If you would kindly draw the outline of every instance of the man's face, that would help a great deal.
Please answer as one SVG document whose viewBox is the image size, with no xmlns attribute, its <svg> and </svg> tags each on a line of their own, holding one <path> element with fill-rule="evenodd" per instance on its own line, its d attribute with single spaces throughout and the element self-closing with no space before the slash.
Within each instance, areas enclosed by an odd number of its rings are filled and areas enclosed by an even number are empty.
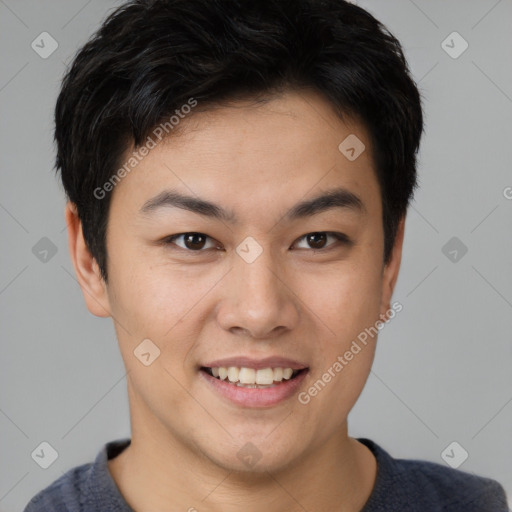
<svg viewBox="0 0 512 512">
<path fill-rule="evenodd" d="M 284 468 L 339 434 L 367 379 L 374 356 L 375 337 L 339 369 L 336 365 L 364 329 L 374 325 L 388 308 L 393 278 L 383 266 L 383 237 L 381 200 L 367 133 L 360 124 L 344 125 L 320 96 L 303 92 L 290 93 L 259 106 L 239 102 L 235 108 L 220 108 L 180 121 L 192 128 L 158 145 L 118 184 L 113 193 L 107 233 L 109 279 L 105 304 L 113 317 L 128 376 L 133 434 L 193 452 L 224 468 L 245 470 L 258 458 L 254 471 Z M 246 367 L 242 372 L 249 382 L 262 368 L 260 379 L 272 379 L 272 388 L 241 387 L 208 374 L 218 367 Z M 216 217 L 206 207 L 199 213 L 171 205 L 171 192 L 213 203 L 236 219 Z M 353 162 L 337 148 L 348 135 L 355 134 L 367 147 Z M 329 206 L 290 212 L 298 203 L 307 202 L 335 190 L 344 194 Z M 137 358 L 133 351 L 145 340 L 144 351 L 152 353 L 153 343 L 161 353 L 148 367 L 139 360 L 152 360 L 153 355 Z M 275 368 L 303 369 L 296 377 L 286 380 L 287 372 Z M 320 379 L 316 394 L 307 392 Z M 331 380 L 321 376 L 331 368 Z M 237 372 L 232 368 L 229 375 L 235 380 Z"/>
</svg>

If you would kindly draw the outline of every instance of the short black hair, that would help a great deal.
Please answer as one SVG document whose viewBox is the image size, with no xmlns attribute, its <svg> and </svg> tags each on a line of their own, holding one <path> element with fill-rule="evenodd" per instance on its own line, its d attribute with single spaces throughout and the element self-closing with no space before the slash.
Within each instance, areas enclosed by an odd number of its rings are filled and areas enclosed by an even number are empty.
<svg viewBox="0 0 512 512">
<path fill-rule="evenodd" d="M 60 173 L 68 199 L 76 205 L 87 247 L 99 266 L 103 279 L 107 280 L 106 232 L 112 186 L 105 187 L 123 163 L 127 151 L 142 146 L 156 127 L 170 118 L 193 99 L 204 109 L 236 99 L 268 97 L 292 89 L 310 88 L 321 94 L 342 119 L 346 115 L 360 121 L 369 132 L 383 206 L 384 262 L 389 261 L 399 222 L 405 214 L 417 184 L 416 157 L 423 129 L 421 95 L 412 78 L 399 41 L 371 14 L 357 5 L 340 0 L 133 0 L 116 8 L 75 56 L 63 79 L 55 110 L 56 168 Z"/>
</svg>

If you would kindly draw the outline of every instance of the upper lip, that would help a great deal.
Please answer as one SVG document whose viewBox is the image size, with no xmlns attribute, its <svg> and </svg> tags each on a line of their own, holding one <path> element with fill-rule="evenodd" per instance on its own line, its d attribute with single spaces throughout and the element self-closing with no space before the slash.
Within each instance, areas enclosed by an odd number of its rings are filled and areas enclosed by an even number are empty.
<svg viewBox="0 0 512 512">
<path fill-rule="evenodd" d="M 244 356 L 235 356 L 223 359 L 219 359 L 205 363 L 202 367 L 244 367 L 256 369 L 273 368 L 290 368 L 294 370 L 299 370 L 308 368 L 308 366 L 298 361 L 283 357 L 275 356 L 258 359 Z"/>
</svg>

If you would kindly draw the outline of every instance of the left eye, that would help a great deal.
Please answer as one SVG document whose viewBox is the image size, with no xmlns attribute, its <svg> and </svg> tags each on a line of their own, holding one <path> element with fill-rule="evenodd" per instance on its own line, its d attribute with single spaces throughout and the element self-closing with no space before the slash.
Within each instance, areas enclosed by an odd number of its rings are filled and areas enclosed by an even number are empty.
<svg viewBox="0 0 512 512">
<path fill-rule="evenodd" d="M 179 244 L 175 244 L 180 248 L 194 252 L 201 252 L 201 250 L 213 248 L 217 247 L 211 242 L 212 246 L 208 247 L 206 243 L 207 240 L 213 241 L 213 239 L 206 234 L 195 232 L 190 232 L 188 233 L 177 234 L 165 238 L 164 242 L 167 244 L 175 243 L 176 240 L 183 239 L 183 246 Z M 342 233 L 332 232 L 313 232 L 302 236 L 297 240 L 300 241 L 304 240 L 311 246 L 305 249 L 322 250 L 334 244 L 331 244 L 326 245 L 329 237 L 330 237 L 344 244 L 351 244 L 350 239 Z"/>
<path fill-rule="evenodd" d="M 313 232 L 305 235 L 298 240 L 305 240 L 307 244 L 311 244 L 314 246 L 306 247 L 307 250 L 309 248 L 315 250 L 322 250 L 326 248 L 326 244 L 327 238 L 331 237 L 340 242 L 346 244 L 351 243 L 348 237 L 342 233 L 332 232 Z M 329 247 L 334 244 L 329 244 L 327 247 Z"/>
</svg>

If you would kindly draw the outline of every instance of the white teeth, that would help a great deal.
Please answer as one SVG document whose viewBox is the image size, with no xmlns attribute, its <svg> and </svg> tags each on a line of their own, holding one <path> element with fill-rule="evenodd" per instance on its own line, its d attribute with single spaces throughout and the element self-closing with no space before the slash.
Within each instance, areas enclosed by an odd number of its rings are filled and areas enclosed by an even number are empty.
<svg viewBox="0 0 512 512">
<path fill-rule="evenodd" d="M 293 371 L 291 368 L 284 368 L 283 371 L 283 378 L 287 380 L 291 378 Z"/>
<path fill-rule="evenodd" d="M 228 379 L 230 382 L 245 387 L 268 387 L 272 386 L 274 382 L 279 382 L 290 379 L 294 373 L 293 368 L 284 368 L 280 367 L 274 368 L 255 369 L 246 367 L 212 367 L 211 370 L 213 376 L 222 380 Z"/>
<path fill-rule="evenodd" d="M 255 384 L 256 382 L 256 373 L 255 369 L 242 367 L 239 372 L 239 380 L 241 384 Z"/>
<path fill-rule="evenodd" d="M 274 371 L 270 368 L 264 368 L 266 369 L 261 369 L 257 370 L 256 375 L 256 383 L 260 385 L 269 385 L 273 383 L 274 379 Z"/>
<path fill-rule="evenodd" d="M 268 385 L 250 384 L 243 384 L 239 382 L 238 381 L 235 385 L 239 387 L 254 388 L 264 389 L 263 388 L 275 387 L 275 385 L 274 384 Z"/>
<path fill-rule="evenodd" d="M 234 383 L 238 381 L 239 379 L 239 377 L 240 369 L 236 367 L 230 367 L 229 366 L 227 375 L 230 382 Z"/>
<path fill-rule="evenodd" d="M 274 377 L 273 375 L 273 380 L 278 382 L 282 381 L 283 377 L 283 368 L 274 368 L 273 371 Z"/>
</svg>

